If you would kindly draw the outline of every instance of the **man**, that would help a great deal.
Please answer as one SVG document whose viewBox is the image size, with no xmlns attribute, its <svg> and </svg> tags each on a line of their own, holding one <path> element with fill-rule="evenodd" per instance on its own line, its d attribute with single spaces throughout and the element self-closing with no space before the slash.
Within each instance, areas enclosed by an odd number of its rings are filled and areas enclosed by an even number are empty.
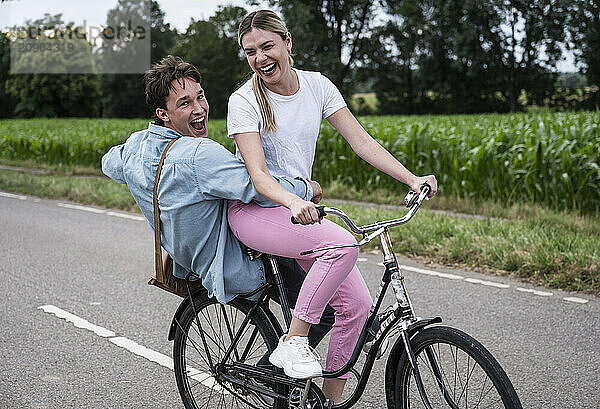
<svg viewBox="0 0 600 409">
<path fill-rule="evenodd" d="M 275 206 L 272 202 L 257 193 L 244 164 L 221 145 L 208 138 L 208 122 L 209 106 L 200 83 L 200 75 L 195 66 L 169 55 L 149 69 L 144 76 L 146 101 L 154 116 L 154 122 L 145 130 L 133 133 L 124 144 L 113 147 L 102 159 L 103 172 L 118 183 L 126 183 L 140 208 L 153 229 L 153 194 L 154 180 L 159 160 L 167 144 L 174 138 L 180 137 L 166 154 L 158 191 L 161 214 L 162 245 L 174 261 L 173 274 L 183 279 L 190 270 L 199 275 L 208 293 L 222 303 L 227 303 L 238 294 L 249 292 L 261 285 L 265 280 L 264 267 L 260 259 L 250 260 L 227 225 L 227 199 L 236 199 L 246 202 L 254 201 L 263 206 Z M 319 183 L 298 178 L 275 178 L 282 186 L 306 200 L 321 196 Z M 291 296 L 289 302 L 293 305 L 303 278 L 301 268 L 286 268 L 289 279 L 284 278 Z M 333 310 L 329 306 L 322 327 L 311 340 L 314 345 L 325 335 L 333 322 Z"/>
</svg>

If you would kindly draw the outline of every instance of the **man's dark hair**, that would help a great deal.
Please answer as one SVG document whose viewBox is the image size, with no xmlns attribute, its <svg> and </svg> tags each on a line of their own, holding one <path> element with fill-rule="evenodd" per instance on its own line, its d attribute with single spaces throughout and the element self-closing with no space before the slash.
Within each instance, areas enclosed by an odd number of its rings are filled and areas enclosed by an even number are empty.
<svg viewBox="0 0 600 409">
<path fill-rule="evenodd" d="M 191 64 L 183 61 L 181 58 L 168 55 L 159 62 L 151 66 L 151 68 L 145 72 L 144 77 L 146 102 L 153 116 L 154 122 L 159 125 L 164 125 L 163 121 L 156 116 L 156 108 L 166 109 L 166 99 L 170 91 L 175 89 L 172 84 L 172 81 L 176 80 L 183 86 L 183 78 L 189 78 L 199 83 L 201 80 L 200 72 Z"/>
</svg>

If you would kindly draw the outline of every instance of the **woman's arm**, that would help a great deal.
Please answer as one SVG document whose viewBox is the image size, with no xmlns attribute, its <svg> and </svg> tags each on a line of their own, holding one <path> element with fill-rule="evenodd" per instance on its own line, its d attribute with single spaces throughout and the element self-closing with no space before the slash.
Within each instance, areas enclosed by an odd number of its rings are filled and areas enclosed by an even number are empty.
<svg viewBox="0 0 600 409">
<path fill-rule="evenodd" d="M 306 201 L 288 191 L 276 182 L 271 176 L 267 168 L 260 136 L 257 132 L 248 132 L 233 135 L 237 146 L 244 160 L 247 169 L 254 184 L 256 190 L 261 194 L 271 200 L 290 209 L 293 217 L 302 224 L 311 224 L 319 221 L 320 219 L 314 203 Z"/>
<path fill-rule="evenodd" d="M 397 180 L 407 185 L 414 191 L 419 193 L 422 185 L 427 182 L 431 187 L 431 193 L 427 196 L 432 197 L 437 193 L 437 181 L 434 175 L 429 175 L 422 177 L 417 177 L 405 167 L 393 156 L 366 132 L 346 106 L 326 118 L 330 123 L 347 141 L 355 153 L 364 160 L 381 171 L 391 176 Z"/>
</svg>

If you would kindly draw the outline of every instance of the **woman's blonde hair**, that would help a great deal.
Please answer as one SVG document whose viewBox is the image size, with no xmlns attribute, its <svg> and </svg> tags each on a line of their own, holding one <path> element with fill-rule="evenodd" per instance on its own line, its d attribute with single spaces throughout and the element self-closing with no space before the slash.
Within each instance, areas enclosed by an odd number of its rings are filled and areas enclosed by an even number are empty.
<svg viewBox="0 0 600 409">
<path fill-rule="evenodd" d="M 260 10 L 249 13 L 240 24 L 238 31 L 238 41 L 240 46 L 242 46 L 242 37 L 254 28 L 258 28 L 267 31 L 272 32 L 280 36 L 285 43 L 287 37 L 288 31 L 282 19 L 274 12 L 270 10 Z M 277 126 L 272 106 L 267 94 L 266 87 L 262 78 L 255 73 L 252 75 L 252 87 L 261 111 L 263 123 L 263 130 L 266 132 L 276 132 Z M 293 66 L 293 58 L 288 54 L 290 65 Z"/>
</svg>

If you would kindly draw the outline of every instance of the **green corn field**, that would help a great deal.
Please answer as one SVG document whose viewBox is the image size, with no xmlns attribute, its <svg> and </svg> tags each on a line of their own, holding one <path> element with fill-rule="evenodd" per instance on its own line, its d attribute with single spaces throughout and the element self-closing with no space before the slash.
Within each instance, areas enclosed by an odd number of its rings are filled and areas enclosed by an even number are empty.
<svg viewBox="0 0 600 409">
<path fill-rule="evenodd" d="M 435 174 L 438 180 L 440 193 L 476 199 L 488 199 L 506 203 L 533 202 L 557 209 L 572 209 L 584 213 L 598 213 L 600 209 L 600 111 L 595 112 L 482 115 L 361 117 L 360 121 L 365 129 L 408 168 L 418 175 Z M 32 120 L 0 120 L 0 157 L 13 160 L 28 160 L 51 165 L 81 165 L 99 168 L 102 155 L 112 146 L 123 142 L 131 132 L 145 128 L 148 120 L 96 119 L 36 119 Z M 324 120 L 317 148 L 313 177 L 324 185 L 336 181 L 358 191 L 384 189 L 404 195 L 406 187 L 380 172 L 357 157 L 346 141 Z M 211 120 L 208 125 L 211 137 L 233 150 L 233 143 L 226 135 L 225 120 Z"/>
</svg>

